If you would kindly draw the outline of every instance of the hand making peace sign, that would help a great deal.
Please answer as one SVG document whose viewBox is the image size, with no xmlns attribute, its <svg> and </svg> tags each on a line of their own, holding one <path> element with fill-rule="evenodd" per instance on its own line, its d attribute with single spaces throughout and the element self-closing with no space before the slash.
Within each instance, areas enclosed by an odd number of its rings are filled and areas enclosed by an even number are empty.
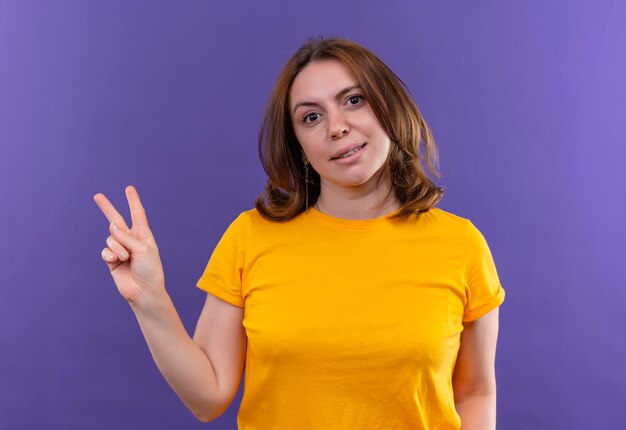
<svg viewBox="0 0 626 430">
<path fill-rule="evenodd" d="M 131 303 L 136 303 L 141 296 L 165 293 L 163 268 L 155 239 L 149 227 L 145 212 L 136 189 L 132 186 L 128 186 L 125 190 L 131 213 L 132 227 L 128 228 L 123 217 L 103 194 L 99 193 L 94 196 L 94 200 L 110 223 L 109 230 L 111 234 L 106 241 L 108 246 L 102 250 L 102 258 L 108 266 L 119 291 L 124 298 Z"/>
</svg>

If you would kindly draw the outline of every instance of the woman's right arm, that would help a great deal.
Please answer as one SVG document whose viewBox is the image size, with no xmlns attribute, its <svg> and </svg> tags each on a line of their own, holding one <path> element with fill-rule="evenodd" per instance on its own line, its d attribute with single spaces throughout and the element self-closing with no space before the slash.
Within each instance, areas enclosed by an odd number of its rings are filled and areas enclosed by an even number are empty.
<svg viewBox="0 0 626 430">
<path fill-rule="evenodd" d="M 154 237 L 149 229 L 145 212 L 134 187 L 130 186 L 125 189 L 131 210 L 132 228 L 128 228 L 123 218 L 103 194 L 97 194 L 94 199 L 109 221 L 111 235 L 107 240 L 108 247 L 102 250 L 102 258 L 107 263 L 119 292 L 129 303 L 135 314 L 155 362 L 166 380 L 183 402 L 199 420 L 207 422 L 217 417 L 227 409 L 239 388 L 245 355 L 245 333 L 242 326 L 243 310 L 209 294 L 198 323 L 194 340 L 188 335 L 165 288 L 162 265 Z"/>
<path fill-rule="evenodd" d="M 135 304 L 131 304 L 154 360 L 161 373 L 178 396 L 196 417 L 203 422 L 211 421 L 221 415 L 232 402 L 239 388 L 244 364 L 246 341 L 242 324 L 243 310 L 209 294 L 199 319 L 193 340 L 189 337 L 169 297 L 166 293 L 161 297 L 150 298 Z"/>
</svg>

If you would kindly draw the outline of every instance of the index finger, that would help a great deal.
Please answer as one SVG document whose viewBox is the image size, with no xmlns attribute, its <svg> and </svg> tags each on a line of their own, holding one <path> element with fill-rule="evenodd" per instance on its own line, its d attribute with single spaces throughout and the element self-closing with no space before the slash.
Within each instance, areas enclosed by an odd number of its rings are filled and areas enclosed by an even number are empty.
<svg viewBox="0 0 626 430">
<path fill-rule="evenodd" d="M 127 226 L 123 217 L 115 208 L 107 198 L 102 193 L 98 193 L 94 196 L 94 200 L 106 217 L 110 223 L 115 222 L 119 226 L 128 230 L 128 226 Z"/>
<path fill-rule="evenodd" d="M 145 210 L 142 204 L 137 191 L 135 187 L 129 184 L 125 189 L 131 213 L 131 218 L 133 227 L 138 226 L 148 226 L 148 223 L 146 215 Z"/>
</svg>

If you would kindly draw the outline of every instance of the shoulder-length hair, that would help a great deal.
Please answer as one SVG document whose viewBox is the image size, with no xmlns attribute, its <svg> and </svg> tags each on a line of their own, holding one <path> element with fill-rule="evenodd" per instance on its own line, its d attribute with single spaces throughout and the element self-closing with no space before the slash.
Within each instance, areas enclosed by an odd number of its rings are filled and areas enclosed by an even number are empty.
<svg viewBox="0 0 626 430">
<path fill-rule="evenodd" d="M 264 191 L 256 200 L 256 208 L 265 218 L 275 221 L 286 221 L 296 216 L 315 203 L 320 193 L 320 179 L 318 173 L 309 168 L 308 203 L 302 149 L 295 135 L 289 112 L 289 95 L 293 81 L 300 71 L 310 62 L 324 60 L 337 60 L 344 64 L 354 75 L 375 115 L 393 143 L 386 161 L 386 172 L 391 180 L 393 190 L 402 206 L 394 218 L 401 218 L 427 211 L 436 205 L 443 195 L 443 190 L 430 179 L 426 171 L 438 178 L 438 153 L 430 130 L 412 98 L 407 87 L 379 58 L 366 48 L 354 42 L 340 38 L 319 38 L 311 38 L 291 57 L 282 71 L 274 87 L 259 131 L 258 146 L 260 159 L 268 178 Z"/>
</svg>

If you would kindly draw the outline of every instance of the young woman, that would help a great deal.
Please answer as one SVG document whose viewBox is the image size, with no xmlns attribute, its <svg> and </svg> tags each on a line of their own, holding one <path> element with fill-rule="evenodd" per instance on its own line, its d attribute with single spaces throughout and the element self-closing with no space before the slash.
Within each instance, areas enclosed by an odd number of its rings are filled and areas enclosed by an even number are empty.
<svg viewBox="0 0 626 430">
<path fill-rule="evenodd" d="M 238 416 L 239 429 L 451 429 L 495 429 L 496 391 L 494 363 L 498 329 L 498 307 L 505 298 L 489 249 L 481 233 L 468 220 L 434 207 L 443 194 L 426 173 L 436 175 L 437 152 L 429 129 L 400 79 L 369 50 L 351 41 L 337 38 L 310 40 L 289 60 L 274 88 L 260 135 L 259 150 L 269 180 L 254 209 L 241 213 L 224 233 L 196 286 L 208 292 L 193 339 L 188 336 L 165 289 L 159 252 L 135 187 L 125 188 L 133 219 L 131 229 L 102 193 L 93 197 L 111 223 L 107 246 L 102 252 L 117 287 L 134 311 L 158 367 L 173 389 L 199 420 L 210 421 L 225 411 L 237 393 L 245 367 L 244 392 Z"/>
</svg>

